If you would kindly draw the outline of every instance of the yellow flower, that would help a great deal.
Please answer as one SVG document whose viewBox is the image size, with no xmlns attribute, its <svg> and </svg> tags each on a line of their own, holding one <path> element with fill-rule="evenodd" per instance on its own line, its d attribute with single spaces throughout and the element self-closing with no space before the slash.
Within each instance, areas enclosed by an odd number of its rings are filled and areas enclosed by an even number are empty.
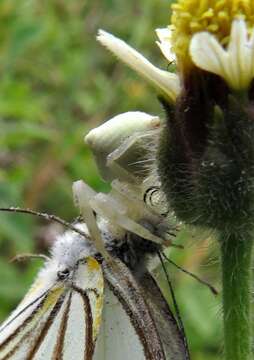
<svg viewBox="0 0 254 360">
<path fill-rule="evenodd" d="M 251 31 L 254 24 L 254 0 L 178 0 L 178 2 L 172 5 L 172 15 L 171 19 L 173 31 L 172 32 L 172 45 L 182 71 L 188 71 L 193 65 L 189 52 L 189 48 L 193 35 L 199 32 L 207 31 L 215 37 L 222 46 L 228 45 L 230 37 L 232 38 L 231 29 L 232 24 L 235 19 L 240 18 L 244 19 L 248 31 Z"/>
</svg>

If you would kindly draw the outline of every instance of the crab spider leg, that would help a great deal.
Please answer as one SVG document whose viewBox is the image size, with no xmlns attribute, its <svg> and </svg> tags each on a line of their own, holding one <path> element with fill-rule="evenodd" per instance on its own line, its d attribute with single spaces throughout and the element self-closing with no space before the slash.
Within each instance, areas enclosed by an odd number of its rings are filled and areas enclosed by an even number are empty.
<svg viewBox="0 0 254 360">
<path fill-rule="evenodd" d="M 168 223 L 156 212 L 146 204 L 144 203 L 143 198 L 140 187 L 134 186 L 133 184 L 129 184 L 123 183 L 119 180 L 115 180 L 111 183 L 112 189 L 110 194 L 113 199 L 121 204 L 125 204 L 127 216 L 129 216 L 133 221 L 138 220 L 146 219 L 153 224 L 157 224 L 156 228 L 156 232 L 159 237 L 167 241 L 171 239 L 176 234 L 169 232 L 166 228 L 168 227 Z M 171 244 L 172 246 L 176 246 L 176 244 Z"/>
<path fill-rule="evenodd" d="M 136 187 L 131 184 L 123 183 L 119 180 L 115 180 L 111 182 L 112 189 L 111 193 L 114 198 L 124 199 L 124 203 L 127 205 L 130 210 L 130 213 L 134 213 L 133 205 L 134 203 L 136 213 L 138 212 L 140 213 L 140 217 L 144 217 L 151 220 L 154 223 L 159 223 L 160 219 L 158 215 L 150 208 L 144 203 L 143 198 L 140 187 Z"/>
<path fill-rule="evenodd" d="M 147 160 L 137 161 L 141 154 L 141 152 L 144 153 L 145 149 L 145 143 L 151 141 L 151 131 L 147 131 L 146 133 L 137 132 L 132 135 L 123 141 L 119 147 L 118 147 L 112 152 L 107 156 L 107 160 L 106 164 L 117 176 L 120 180 L 124 180 L 129 183 L 133 183 L 135 184 L 143 180 L 144 174 L 142 174 L 144 168 L 142 167 L 143 161 Z M 121 162 L 125 163 L 127 168 L 133 167 L 133 170 L 130 172 L 121 166 Z M 135 177 L 131 172 L 133 172 L 137 173 Z M 121 169 L 120 176 L 119 175 L 119 168 Z"/>
<path fill-rule="evenodd" d="M 110 196 L 102 193 L 98 193 L 94 198 L 90 199 L 90 203 L 95 212 L 119 226 L 129 231 L 134 233 L 147 240 L 154 242 L 158 244 L 169 246 L 172 242 L 168 240 L 166 241 L 159 237 L 153 234 L 147 229 L 133 220 L 128 217 L 126 213 L 126 209 L 118 203 Z"/>
<path fill-rule="evenodd" d="M 124 181 L 126 181 L 129 183 L 135 183 L 137 182 L 137 178 L 134 176 L 120 165 L 114 159 L 110 159 L 110 161 L 108 157 L 107 164 L 108 168 L 109 166 L 110 171 L 117 175 L 114 176 Z M 111 155 L 110 153 L 109 157 Z"/>
<path fill-rule="evenodd" d="M 106 249 L 103 241 L 101 237 L 101 234 L 97 224 L 96 219 L 93 212 L 93 209 L 90 204 L 91 199 L 95 196 L 96 192 L 94 191 L 87 185 L 81 180 L 80 180 L 73 183 L 73 192 L 74 200 L 77 206 L 78 206 L 88 228 L 91 238 L 94 242 L 96 249 L 100 252 L 104 259 L 108 262 L 111 260 L 111 256 Z"/>
</svg>

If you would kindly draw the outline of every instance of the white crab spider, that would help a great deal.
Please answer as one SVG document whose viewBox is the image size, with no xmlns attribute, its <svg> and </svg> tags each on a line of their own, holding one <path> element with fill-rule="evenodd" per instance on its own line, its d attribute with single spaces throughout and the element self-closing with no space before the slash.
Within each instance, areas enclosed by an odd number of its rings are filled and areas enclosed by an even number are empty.
<svg viewBox="0 0 254 360">
<path fill-rule="evenodd" d="M 142 112 L 128 112 L 117 116 L 109 120 L 97 128 L 90 131 L 85 137 L 85 141 L 91 149 L 94 155 L 99 171 L 105 179 L 113 180 L 111 183 L 112 191 L 108 194 L 96 193 L 86 185 L 78 183 L 74 185 L 75 198 L 80 200 L 83 196 L 86 205 L 88 201 L 94 211 L 107 219 L 116 226 L 132 232 L 146 239 L 159 244 L 168 244 L 166 233 L 160 233 L 157 236 L 139 223 L 144 219 L 152 224 L 161 225 L 164 221 L 160 214 L 156 213 L 155 209 L 150 208 L 143 202 L 143 194 L 148 181 L 147 177 L 148 169 L 146 163 L 151 155 L 151 147 L 160 130 L 161 122 L 159 118 Z"/>
<path fill-rule="evenodd" d="M 146 113 L 136 111 L 134 112 L 127 112 L 116 116 L 96 128 L 91 130 L 85 137 L 85 141 L 92 151 L 101 175 L 107 181 L 111 181 L 117 178 L 130 183 L 136 183 L 142 181 L 146 175 L 144 164 L 150 161 L 149 156 L 150 146 L 161 127 L 161 121 L 158 116 L 150 115 Z"/>
</svg>

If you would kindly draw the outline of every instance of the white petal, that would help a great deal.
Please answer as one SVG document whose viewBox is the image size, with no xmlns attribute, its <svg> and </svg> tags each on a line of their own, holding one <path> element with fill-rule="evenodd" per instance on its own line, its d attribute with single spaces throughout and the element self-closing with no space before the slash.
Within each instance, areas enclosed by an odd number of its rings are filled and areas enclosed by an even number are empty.
<svg viewBox="0 0 254 360">
<path fill-rule="evenodd" d="M 246 46 L 248 39 L 247 29 L 243 20 L 237 20 L 233 21 L 231 31 L 229 43 L 227 51 L 229 55 L 229 63 L 228 65 L 231 70 L 231 76 L 235 83 L 240 89 L 246 82 L 246 76 L 249 77 L 249 72 L 248 67 L 249 57 L 246 53 Z"/>
<path fill-rule="evenodd" d="M 235 42 L 238 46 L 237 51 L 237 57 L 239 69 L 238 70 L 241 76 L 240 75 L 239 83 L 240 87 L 248 87 L 249 84 L 253 77 L 254 50 L 253 45 L 254 47 L 253 39 L 254 41 L 254 30 L 252 30 L 252 33 L 249 39 L 247 26 L 244 20 L 240 19 L 234 21 L 232 27 L 230 44 Z M 233 62 L 233 55 L 232 60 Z"/>
<path fill-rule="evenodd" d="M 207 32 L 202 32 L 194 35 L 191 41 L 190 48 L 190 54 L 194 63 L 199 67 L 204 70 L 211 72 L 224 77 L 226 69 L 225 68 L 225 63 L 227 63 L 227 53 L 222 47 L 214 36 Z"/>
<path fill-rule="evenodd" d="M 254 30 L 253 28 L 252 32 L 248 45 L 248 46 L 250 53 L 250 70 L 251 68 L 252 79 L 254 76 Z"/>
<path fill-rule="evenodd" d="M 160 41 L 164 41 L 167 40 L 171 41 L 172 32 L 171 28 L 167 27 L 168 28 L 158 28 L 155 30 L 158 38 L 159 38 Z"/>
<path fill-rule="evenodd" d="M 156 67 L 152 64 L 142 55 L 134 49 L 127 44 L 122 40 L 100 29 L 97 38 L 97 40 L 103 45 L 129 66 L 136 71 L 152 84 L 159 89 L 169 97 L 171 101 L 175 101 L 176 98 L 180 91 L 180 84 L 178 76 L 176 75 L 160 69 Z"/>
<path fill-rule="evenodd" d="M 202 69 L 216 74 L 224 78 L 230 87 L 236 90 L 247 89 L 254 75 L 254 33 L 249 41 L 248 37 L 248 33 L 245 21 L 241 19 L 233 20 L 228 48 L 224 49 L 217 39 L 214 36 L 207 32 L 201 32 L 194 35 L 190 44 L 190 54 L 194 63 Z"/>
<path fill-rule="evenodd" d="M 156 29 L 156 33 L 159 40 L 160 41 L 156 41 L 156 43 L 159 47 L 161 51 L 165 57 L 169 62 L 175 61 L 176 59 L 176 57 L 174 53 L 171 49 L 172 49 L 171 39 L 172 33 L 171 29 L 168 27 L 166 28 L 162 28 Z"/>
</svg>

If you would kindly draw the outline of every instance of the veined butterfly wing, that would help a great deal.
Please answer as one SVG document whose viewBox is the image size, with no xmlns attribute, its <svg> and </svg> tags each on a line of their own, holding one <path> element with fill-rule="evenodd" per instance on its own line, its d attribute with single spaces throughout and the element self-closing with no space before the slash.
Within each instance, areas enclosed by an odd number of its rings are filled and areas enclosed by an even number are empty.
<svg viewBox="0 0 254 360">
<path fill-rule="evenodd" d="M 92 359 L 96 340 L 100 326 L 103 301 L 104 282 L 101 267 L 93 257 L 87 257 L 77 262 L 75 267 L 70 274 L 69 269 L 56 273 L 52 273 L 52 269 L 46 265 L 45 271 L 40 275 L 25 298 L 9 318 L 3 324 L 0 329 L 0 360 L 8 359 L 23 360 L 34 359 L 38 360 L 53 359 L 71 360 L 84 359 L 88 360 Z"/>
<path fill-rule="evenodd" d="M 106 283 L 105 288 L 105 294 L 101 329 L 100 330 L 93 360 L 115 360 L 124 359 L 147 360 L 189 360 L 188 350 L 176 321 L 158 286 L 149 273 L 145 273 L 138 279 L 134 277 L 132 272 L 119 259 L 115 259 L 112 265 L 104 263 L 102 265 Z"/>
<path fill-rule="evenodd" d="M 106 285 L 105 290 L 105 301 L 103 309 L 102 323 L 101 326 L 96 344 L 93 360 L 117 360 L 121 359 L 124 360 L 129 359 L 142 360 L 146 359 L 144 354 L 142 342 L 137 334 L 129 316 L 115 294 Z"/>
<path fill-rule="evenodd" d="M 155 321 L 159 336 L 163 345 L 164 351 L 166 355 L 166 359 L 179 360 L 190 360 L 190 356 L 187 342 L 185 336 L 182 332 L 177 321 L 160 289 L 157 284 L 152 275 L 147 271 L 138 279 L 138 283 L 142 290 L 145 295 L 145 300 Z"/>
</svg>

